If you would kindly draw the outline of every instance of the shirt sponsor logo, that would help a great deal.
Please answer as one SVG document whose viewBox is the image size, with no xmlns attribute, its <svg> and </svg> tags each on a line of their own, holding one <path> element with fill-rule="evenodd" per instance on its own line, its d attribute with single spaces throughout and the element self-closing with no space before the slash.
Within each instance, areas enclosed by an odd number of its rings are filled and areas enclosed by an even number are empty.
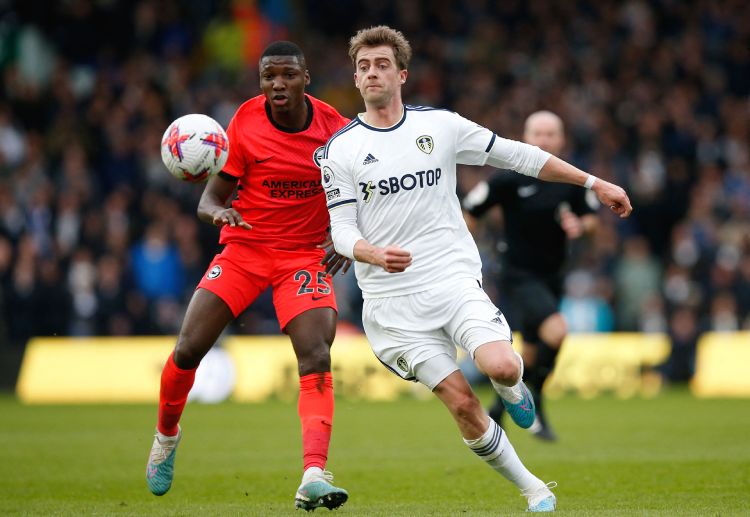
<svg viewBox="0 0 750 517">
<path fill-rule="evenodd" d="M 407 173 L 399 177 L 394 176 L 379 180 L 376 185 L 371 181 L 358 183 L 364 196 L 364 201 L 369 202 L 374 194 L 377 187 L 377 194 L 384 195 L 395 194 L 402 191 L 410 191 L 416 188 L 425 188 L 437 185 L 443 173 L 440 168 L 420 171 L 411 173 Z"/>
<path fill-rule="evenodd" d="M 363 199 L 365 203 L 369 203 L 372 198 L 374 191 L 375 187 L 371 180 L 366 183 L 360 182 L 361 191 L 364 195 Z"/>
<path fill-rule="evenodd" d="M 261 185 L 269 190 L 269 196 L 273 198 L 298 199 L 308 198 L 323 193 L 320 180 L 264 180 Z"/>
</svg>

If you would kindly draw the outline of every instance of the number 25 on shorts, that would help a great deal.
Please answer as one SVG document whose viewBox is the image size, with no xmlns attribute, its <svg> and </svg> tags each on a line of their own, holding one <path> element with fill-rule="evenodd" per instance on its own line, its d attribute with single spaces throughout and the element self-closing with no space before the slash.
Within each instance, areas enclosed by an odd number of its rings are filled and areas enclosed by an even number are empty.
<svg viewBox="0 0 750 517">
<path fill-rule="evenodd" d="M 312 274 L 306 270 L 300 270 L 295 273 L 294 278 L 295 281 L 300 282 L 300 286 L 297 292 L 297 295 L 313 294 L 312 299 L 314 301 L 320 299 L 320 297 L 315 295 L 326 296 L 331 293 L 331 286 L 325 281 L 326 273 L 323 271 L 316 271 L 316 284 L 314 288 L 309 286 L 312 281 Z"/>
</svg>

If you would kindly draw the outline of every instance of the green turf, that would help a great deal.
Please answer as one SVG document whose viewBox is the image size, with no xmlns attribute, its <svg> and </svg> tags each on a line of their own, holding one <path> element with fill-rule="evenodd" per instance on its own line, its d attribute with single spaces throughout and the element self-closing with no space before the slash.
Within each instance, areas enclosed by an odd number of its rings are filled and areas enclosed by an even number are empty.
<svg viewBox="0 0 750 517">
<path fill-rule="evenodd" d="M 9 397 L 0 397 L 0 515 L 302 515 L 293 511 L 293 498 L 300 476 L 300 448 L 296 406 L 279 402 L 255 405 L 188 406 L 183 421 L 184 437 L 176 461 L 176 479 L 171 491 L 158 499 L 146 489 L 144 474 L 156 407 L 130 406 L 24 407 Z M 683 391 L 674 391 L 652 400 L 601 398 L 589 401 L 571 398 L 550 402 L 549 414 L 562 439 L 555 445 L 538 442 L 521 429 L 511 428 L 508 432 L 519 454 L 532 471 L 544 479 L 558 481 L 559 513 L 569 515 L 744 515 L 750 514 L 750 400 L 695 400 Z M 520 514 L 526 503 L 512 486 L 468 452 L 447 413 L 437 401 L 402 400 L 394 403 L 370 403 L 339 400 L 329 467 L 352 497 L 336 516 L 490 516 Z"/>
</svg>

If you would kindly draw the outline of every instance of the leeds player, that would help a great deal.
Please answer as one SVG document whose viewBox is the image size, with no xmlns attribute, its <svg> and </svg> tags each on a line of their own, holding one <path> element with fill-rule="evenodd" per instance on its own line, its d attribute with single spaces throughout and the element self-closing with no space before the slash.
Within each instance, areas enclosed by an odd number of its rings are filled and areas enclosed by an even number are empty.
<svg viewBox="0 0 750 517">
<path fill-rule="evenodd" d="M 501 428 L 487 415 L 456 364 L 456 345 L 466 350 L 503 398 L 512 418 L 524 428 L 533 423 L 534 406 L 522 381 L 523 363 L 511 346 L 511 332 L 502 313 L 495 307 L 481 288 L 481 265 L 477 248 L 464 222 L 456 192 L 456 164 L 491 165 L 547 180 L 591 187 L 603 203 L 625 218 L 631 211 L 629 199 L 622 188 L 595 178 L 531 145 L 499 138 L 492 132 L 449 111 L 403 105 L 401 94 L 411 50 L 402 33 L 381 25 L 359 31 L 350 42 L 349 54 L 355 66 L 354 82 L 364 99 L 366 110 L 329 139 L 320 165 L 331 220 L 333 241 L 337 252 L 356 260 L 355 271 L 364 298 L 363 325 L 374 352 L 389 369 L 405 379 L 416 380 L 428 386 L 446 406 L 456 422 L 467 446 L 489 465 L 516 485 L 527 499 L 529 511 L 553 511 L 557 501 L 547 485 L 524 467 Z"/>
</svg>

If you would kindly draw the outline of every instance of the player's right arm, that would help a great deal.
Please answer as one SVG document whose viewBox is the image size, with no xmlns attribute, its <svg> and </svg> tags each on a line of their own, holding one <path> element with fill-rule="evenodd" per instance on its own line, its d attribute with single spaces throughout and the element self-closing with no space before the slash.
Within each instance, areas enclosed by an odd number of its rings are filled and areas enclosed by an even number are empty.
<svg viewBox="0 0 750 517">
<path fill-rule="evenodd" d="M 235 226 L 239 226 L 248 230 L 252 229 L 251 225 L 244 221 L 241 215 L 233 207 L 227 207 L 227 202 L 237 186 L 238 179 L 226 173 L 219 173 L 210 178 L 202 194 L 200 201 L 198 205 L 197 214 L 201 221 L 220 227 L 226 225 Z"/>
<path fill-rule="evenodd" d="M 230 142 L 229 155 L 222 171 L 209 178 L 198 205 L 197 214 L 201 221 L 220 227 L 227 225 L 232 227 L 239 226 L 248 230 L 253 229 L 235 209 L 228 205 L 230 197 L 234 192 L 240 177 L 247 168 L 246 152 L 243 138 L 238 131 L 239 119 L 242 115 L 244 107 L 240 107 L 237 112 L 232 118 L 227 128 L 227 136 Z"/>
<path fill-rule="evenodd" d="M 354 256 L 357 261 L 364 262 L 382 267 L 386 271 L 390 273 L 402 272 L 412 264 L 412 258 L 410 252 L 404 250 L 397 246 L 391 245 L 382 248 L 371 244 L 364 239 L 360 239 L 355 244 L 353 251 Z"/>
<path fill-rule="evenodd" d="M 352 171 L 345 164 L 345 160 L 338 156 L 334 157 L 335 153 L 331 148 L 330 141 L 321 164 L 322 183 L 326 192 L 327 206 L 329 211 L 331 228 L 331 237 L 336 251 L 342 255 L 357 261 L 379 266 L 390 273 L 403 272 L 411 263 L 411 253 L 397 246 L 391 245 L 384 247 L 375 246 L 366 240 L 363 236 L 359 226 L 357 203 L 357 192 Z"/>
</svg>

